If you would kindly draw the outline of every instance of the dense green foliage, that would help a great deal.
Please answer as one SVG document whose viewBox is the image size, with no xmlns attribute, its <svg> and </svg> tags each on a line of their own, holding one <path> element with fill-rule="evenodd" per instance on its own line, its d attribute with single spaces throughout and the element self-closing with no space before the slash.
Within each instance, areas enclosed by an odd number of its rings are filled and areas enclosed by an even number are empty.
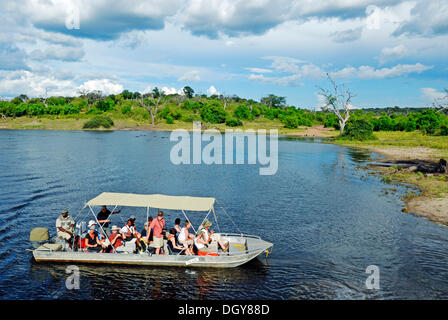
<svg viewBox="0 0 448 320">
<path fill-rule="evenodd" d="M 348 124 L 344 132 L 343 137 L 352 140 L 359 140 L 361 141 L 374 139 L 375 138 L 373 134 L 373 125 L 368 121 L 364 119 L 359 119 L 348 123 Z"/>
<path fill-rule="evenodd" d="M 201 119 L 206 122 L 215 123 L 223 123 L 226 121 L 227 113 L 222 107 L 219 103 L 218 101 L 211 101 L 211 102 L 203 106 L 200 110 Z"/>
<path fill-rule="evenodd" d="M 102 127 L 105 128 L 109 128 L 113 126 L 114 124 L 113 120 L 110 117 L 106 116 L 96 116 L 91 119 L 85 122 L 83 126 L 84 129 L 94 129 Z"/>
<path fill-rule="evenodd" d="M 339 129 L 339 122 L 337 116 L 331 112 L 315 111 L 288 106 L 285 97 L 279 97 L 272 94 L 262 98 L 259 102 L 238 97 L 209 96 L 202 94 L 195 94 L 191 87 L 185 87 L 183 97 L 176 94 L 166 95 L 160 90 L 155 88 L 149 93 L 142 94 L 125 90 L 120 94 L 104 96 L 98 91 L 85 93 L 79 97 L 67 97 L 29 98 L 25 95 L 21 95 L 9 101 L 0 101 L 0 116 L 7 117 L 22 117 L 75 118 L 96 119 L 92 124 L 98 123 L 98 116 L 106 116 L 112 119 L 131 119 L 138 122 L 151 122 L 151 117 L 147 108 L 142 105 L 142 100 L 153 106 L 154 102 L 148 102 L 150 97 L 161 97 L 160 103 L 155 116 L 155 123 L 164 123 L 173 124 L 177 122 L 189 123 L 195 121 L 199 121 L 217 124 L 225 124 L 234 127 L 258 122 L 264 124 L 275 123 L 280 124 L 289 129 L 320 124 L 328 128 Z M 358 133 L 371 127 L 373 131 L 413 131 L 418 130 L 427 135 L 448 135 L 448 115 L 429 108 L 421 108 L 417 109 L 393 107 L 395 108 L 352 110 L 346 128 L 348 132 L 346 138 L 354 139 L 359 136 L 364 139 L 364 133 Z"/>
<path fill-rule="evenodd" d="M 226 125 L 231 127 L 242 126 L 243 124 L 241 120 L 236 118 L 230 118 L 226 120 Z"/>
</svg>

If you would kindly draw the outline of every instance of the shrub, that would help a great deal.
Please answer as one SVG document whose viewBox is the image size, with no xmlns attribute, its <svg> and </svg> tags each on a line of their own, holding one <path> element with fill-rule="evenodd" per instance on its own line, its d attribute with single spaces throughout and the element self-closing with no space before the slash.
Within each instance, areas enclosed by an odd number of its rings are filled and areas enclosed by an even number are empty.
<svg viewBox="0 0 448 320">
<path fill-rule="evenodd" d="M 412 120 L 410 120 L 406 122 L 404 126 L 404 130 L 408 132 L 411 132 L 416 130 L 417 126 L 416 122 Z"/>
<path fill-rule="evenodd" d="M 121 113 L 124 114 L 129 114 L 131 111 L 131 106 L 127 105 L 125 105 L 121 107 Z"/>
<path fill-rule="evenodd" d="M 214 102 L 212 102 L 202 107 L 200 113 L 201 119 L 204 121 L 212 123 L 223 123 L 226 121 L 226 117 L 227 113 L 226 112 L 218 103 Z"/>
<path fill-rule="evenodd" d="M 26 113 L 29 115 L 34 116 L 40 116 L 45 114 L 47 110 L 46 109 L 44 104 L 42 103 L 34 103 L 32 104 L 28 104 Z"/>
<path fill-rule="evenodd" d="M 144 108 L 140 107 L 133 107 L 131 111 L 131 117 L 135 120 L 146 120 L 150 118 L 149 112 Z"/>
<path fill-rule="evenodd" d="M 333 113 L 329 113 L 325 115 L 324 127 L 327 128 L 333 128 L 339 130 L 340 128 L 339 122 L 337 116 Z"/>
<path fill-rule="evenodd" d="M 183 121 L 188 122 L 200 121 L 201 120 L 199 116 L 197 115 L 187 115 L 189 116 L 185 116 L 183 119 Z"/>
<path fill-rule="evenodd" d="M 50 97 L 46 100 L 48 105 L 57 105 L 61 106 L 66 104 L 67 102 L 66 98 L 62 97 Z"/>
<path fill-rule="evenodd" d="M 114 125 L 113 121 L 110 117 L 106 116 L 96 116 L 91 119 L 85 122 L 83 126 L 84 129 L 93 129 L 102 127 L 107 128 L 109 128 L 113 126 Z"/>
<path fill-rule="evenodd" d="M 252 109 L 252 113 L 254 117 L 258 117 L 260 116 L 262 111 L 261 110 L 259 107 L 255 106 L 253 106 Z"/>
<path fill-rule="evenodd" d="M 282 117 L 282 122 L 286 128 L 296 128 L 299 126 L 299 122 L 297 116 L 291 115 L 286 116 Z"/>
<path fill-rule="evenodd" d="M 189 110 L 193 110 L 195 112 L 199 110 L 203 107 L 204 104 L 200 101 L 195 101 L 185 100 L 182 105 L 181 108 Z"/>
<path fill-rule="evenodd" d="M 245 105 L 240 105 L 235 109 L 234 113 L 235 117 L 239 119 L 249 120 L 253 120 L 254 116 L 251 112 L 249 107 Z"/>
<path fill-rule="evenodd" d="M 100 100 L 95 102 L 94 105 L 97 109 L 103 112 L 106 112 L 111 110 L 114 108 L 115 102 L 110 98 L 105 99 L 107 100 Z"/>
<path fill-rule="evenodd" d="M 370 140 L 375 138 L 373 135 L 373 128 L 372 124 L 368 121 L 363 119 L 359 119 L 348 123 L 342 136 L 351 140 Z"/>
<path fill-rule="evenodd" d="M 173 124 L 174 122 L 174 118 L 170 115 L 169 114 L 166 118 L 166 123 L 169 124 Z"/>
<path fill-rule="evenodd" d="M 433 109 L 427 109 L 429 110 L 425 110 L 417 115 L 416 124 L 417 124 L 417 128 L 427 134 L 434 134 L 436 131 L 436 129 L 440 128 L 441 124 L 441 115 Z"/>
<path fill-rule="evenodd" d="M 264 117 L 268 119 L 273 120 L 279 117 L 281 110 L 277 108 L 273 109 L 267 108 L 264 113 Z"/>
<path fill-rule="evenodd" d="M 441 125 L 440 131 L 440 135 L 444 136 L 448 136 L 448 126 L 443 125 L 442 127 Z"/>
<path fill-rule="evenodd" d="M 92 107 L 85 113 L 88 114 L 93 114 L 93 115 L 97 114 L 101 114 L 103 113 L 100 109 L 99 111 L 96 107 Z"/>
<path fill-rule="evenodd" d="M 372 128 L 376 131 L 393 131 L 395 126 L 394 122 L 389 116 L 385 115 L 382 116 L 374 121 L 374 128 Z"/>
<path fill-rule="evenodd" d="M 81 109 L 81 107 L 80 106 L 76 106 L 71 103 L 67 105 L 65 105 L 63 110 L 64 114 L 76 114 L 80 113 Z"/>
<path fill-rule="evenodd" d="M 52 115 L 56 115 L 63 114 L 64 110 L 64 107 L 59 105 L 48 105 L 47 110 L 47 114 Z"/>
<path fill-rule="evenodd" d="M 242 126 L 243 124 L 241 120 L 237 118 L 230 118 L 226 120 L 226 125 L 231 127 Z"/>
</svg>

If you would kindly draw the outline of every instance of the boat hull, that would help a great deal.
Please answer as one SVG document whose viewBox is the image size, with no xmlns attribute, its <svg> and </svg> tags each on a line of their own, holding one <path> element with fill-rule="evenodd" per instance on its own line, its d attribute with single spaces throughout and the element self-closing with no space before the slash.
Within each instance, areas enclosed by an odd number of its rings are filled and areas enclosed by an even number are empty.
<svg viewBox="0 0 448 320">
<path fill-rule="evenodd" d="M 130 265 L 153 266 L 201 267 L 229 268 L 236 267 L 248 262 L 272 247 L 272 243 L 257 238 L 235 237 L 227 237 L 230 241 L 230 248 L 229 255 L 221 254 L 218 256 L 209 256 L 161 255 L 136 254 L 122 253 L 99 253 L 77 252 L 53 251 L 33 250 L 34 259 L 38 262 L 54 262 L 77 263 L 114 264 Z M 247 251 L 245 244 L 247 239 Z"/>
</svg>

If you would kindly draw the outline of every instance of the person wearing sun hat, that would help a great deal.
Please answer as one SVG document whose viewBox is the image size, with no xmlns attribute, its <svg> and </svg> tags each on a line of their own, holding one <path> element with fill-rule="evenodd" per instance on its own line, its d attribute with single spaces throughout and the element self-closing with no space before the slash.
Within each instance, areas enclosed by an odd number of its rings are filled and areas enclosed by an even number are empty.
<svg viewBox="0 0 448 320">
<path fill-rule="evenodd" d="M 110 244 L 115 248 L 120 247 L 122 244 L 123 246 L 123 237 L 121 233 L 120 232 L 119 233 L 120 229 L 118 226 L 114 225 L 111 229 L 112 232 L 110 236 L 109 237 Z"/>
<path fill-rule="evenodd" d="M 196 234 L 195 238 L 194 239 L 194 244 L 198 252 L 210 252 L 210 250 L 208 246 L 208 240 L 207 242 L 204 238 L 204 232 L 201 230 L 199 230 Z"/>
<path fill-rule="evenodd" d="M 219 234 L 215 234 L 213 230 L 209 230 L 212 225 L 212 224 L 209 220 L 205 220 L 202 225 L 202 229 L 199 229 L 204 233 L 203 238 L 208 244 L 210 244 L 211 249 L 212 248 L 216 248 L 217 251 L 217 245 L 219 245 L 223 251 L 223 252 L 227 252 L 229 247 L 229 242 L 227 241 L 222 241 Z"/>
</svg>

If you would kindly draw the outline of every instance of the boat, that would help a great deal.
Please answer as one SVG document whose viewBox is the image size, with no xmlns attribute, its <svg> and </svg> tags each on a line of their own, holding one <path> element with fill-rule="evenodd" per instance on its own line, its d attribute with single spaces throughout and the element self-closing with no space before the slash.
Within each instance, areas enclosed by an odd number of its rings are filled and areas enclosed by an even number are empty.
<svg viewBox="0 0 448 320">
<path fill-rule="evenodd" d="M 65 241 L 55 237 L 51 240 L 45 228 L 36 228 L 31 231 L 30 238 L 35 247 L 32 253 L 36 262 L 51 262 L 82 263 L 137 265 L 146 266 L 208 267 L 225 268 L 237 267 L 244 264 L 264 253 L 268 255 L 272 251 L 273 243 L 263 240 L 259 236 L 240 233 L 218 233 L 222 241 L 229 241 L 229 246 L 227 252 L 219 251 L 204 255 L 191 255 L 171 254 L 166 244 L 168 240 L 164 239 L 164 253 L 158 255 L 148 252 L 122 251 L 114 250 L 110 253 L 85 252 L 82 248 L 72 250 Z M 176 196 L 156 194 L 139 194 L 103 192 L 86 203 L 81 211 L 88 208 L 104 235 L 105 234 L 94 212 L 93 207 L 104 206 L 114 206 L 114 210 L 118 207 L 141 207 L 146 208 L 146 217 L 149 217 L 150 208 L 181 211 L 185 218 L 189 220 L 186 212 L 208 212 L 200 226 L 212 214 L 218 227 L 218 222 L 214 206 L 217 199 L 210 197 Z M 82 221 L 78 221 L 76 231 L 78 236 L 82 235 Z M 36 234 L 44 235 L 36 238 Z M 194 233 L 197 230 L 193 227 Z"/>
</svg>

